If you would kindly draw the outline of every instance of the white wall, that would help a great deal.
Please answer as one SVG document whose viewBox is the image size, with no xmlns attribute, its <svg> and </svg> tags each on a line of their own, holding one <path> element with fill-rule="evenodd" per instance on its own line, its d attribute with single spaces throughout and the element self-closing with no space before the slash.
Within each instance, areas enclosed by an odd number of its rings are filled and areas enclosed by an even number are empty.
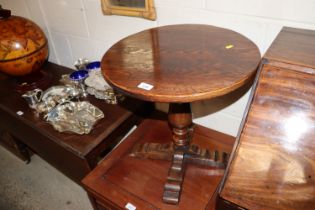
<svg viewBox="0 0 315 210">
<path fill-rule="evenodd" d="M 234 30 L 244 35 L 256 43 L 263 55 L 283 25 L 300 28 L 315 29 L 315 0 L 309 0 L 185 0 L 154 0 L 157 12 L 157 21 L 152 21 L 138 18 L 118 16 L 104 16 L 101 11 L 100 0 L 0 0 L 1 5 L 12 10 L 13 14 L 30 18 L 42 27 L 49 38 L 50 52 L 49 61 L 73 68 L 74 61 L 79 58 L 86 57 L 92 60 L 100 60 L 105 51 L 118 40 L 133 33 L 152 27 L 163 25 L 183 23 L 198 23 L 209 24 Z M 203 125 L 235 136 L 237 132 L 248 98 L 248 93 L 237 101 L 225 100 L 205 101 L 193 104 L 192 108 L 195 118 L 195 122 Z"/>
</svg>

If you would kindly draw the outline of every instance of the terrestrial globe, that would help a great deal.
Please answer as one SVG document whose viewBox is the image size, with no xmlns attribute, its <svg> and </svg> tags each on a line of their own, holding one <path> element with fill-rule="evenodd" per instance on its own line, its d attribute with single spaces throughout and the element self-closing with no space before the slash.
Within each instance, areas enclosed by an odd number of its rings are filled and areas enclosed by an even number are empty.
<svg viewBox="0 0 315 210">
<path fill-rule="evenodd" d="M 25 18 L 16 16 L 12 16 L 10 10 L 5 10 L 0 7 L 0 71 L 10 75 L 17 76 L 23 76 L 35 72 L 39 70 L 46 60 L 48 56 L 48 46 L 47 39 L 45 35 L 38 25 L 31 21 Z"/>
</svg>

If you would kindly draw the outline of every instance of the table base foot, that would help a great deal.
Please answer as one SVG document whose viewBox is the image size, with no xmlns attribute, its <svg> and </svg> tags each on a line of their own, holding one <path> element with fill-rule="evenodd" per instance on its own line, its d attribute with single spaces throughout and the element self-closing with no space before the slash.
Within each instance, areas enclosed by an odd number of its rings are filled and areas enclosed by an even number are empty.
<svg viewBox="0 0 315 210">
<path fill-rule="evenodd" d="M 190 163 L 198 165 L 205 166 L 221 168 L 225 168 L 227 164 L 229 157 L 229 153 L 222 151 L 215 150 L 211 151 L 205 148 L 201 148 L 197 145 L 192 144 L 188 148 L 184 153 L 184 162 Z M 138 158 L 147 159 L 151 159 L 166 160 L 171 161 L 173 157 L 174 152 L 174 148 L 173 143 L 167 143 L 163 144 L 157 143 L 146 143 L 142 144 L 136 144 L 131 151 L 130 156 Z"/>
<path fill-rule="evenodd" d="M 174 154 L 173 155 L 172 164 L 170 168 L 169 169 L 167 178 L 166 182 L 164 186 L 163 201 L 166 203 L 174 204 L 178 204 L 181 192 L 184 175 L 185 169 L 184 160 L 184 156 L 185 152 L 181 150 L 175 150 Z"/>
<path fill-rule="evenodd" d="M 169 169 L 167 179 L 165 185 L 164 184 L 163 202 L 176 205 L 179 201 L 181 193 L 185 170 L 185 163 L 195 164 L 198 165 L 218 168 L 225 169 L 229 158 L 229 154 L 225 152 L 215 150 L 211 151 L 207 149 L 202 148 L 197 145 L 192 144 L 185 148 L 179 148 L 174 147 L 173 143 L 167 143 L 163 144 L 155 143 L 144 143 L 135 145 L 130 154 L 130 156 L 138 158 L 147 159 L 152 159 L 165 160 L 172 161 L 171 165 Z"/>
</svg>

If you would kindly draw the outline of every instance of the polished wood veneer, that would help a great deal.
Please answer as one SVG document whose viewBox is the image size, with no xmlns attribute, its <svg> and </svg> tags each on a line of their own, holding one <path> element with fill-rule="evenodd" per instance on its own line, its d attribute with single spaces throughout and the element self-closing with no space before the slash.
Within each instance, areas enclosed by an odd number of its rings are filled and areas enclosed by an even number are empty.
<svg viewBox="0 0 315 210">
<path fill-rule="evenodd" d="M 311 210 L 315 209 L 315 146 L 314 142 L 315 130 L 315 56 L 315 32 L 307 30 L 284 28 L 280 33 L 268 51 L 258 78 L 247 116 L 244 120 L 243 126 L 238 138 L 238 145 L 225 176 L 225 181 L 220 191 L 220 197 L 217 207 L 221 209 L 251 209 L 260 210 L 264 209 L 281 210 L 291 210 L 296 209 Z"/>
<path fill-rule="evenodd" d="M 207 25 L 193 25 L 185 24 L 183 25 L 172 25 L 155 28 L 143 31 L 125 38 L 117 43 L 108 50 L 103 57 L 101 67 L 105 78 L 111 85 L 130 96 L 148 101 L 161 102 L 177 102 L 181 103 L 213 98 L 228 93 L 249 82 L 255 74 L 261 58 L 258 48 L 255 44 L 242 35 L 230 30 Z M 155 86 L 149 91 L 137 87 L 142 82 Z"/>
<path fill-rule="evenodd" d="M 304 30 L 292 28 L 284 27 L 279 34 L 272 44 L 272 46 L 266 53 L 265 58 L 271 61 L 276 61 L 288 64 L 292 64 L 296 66 L 300 66 L 306 68 L 304 69 L 311 68 L 315 69 L 315 44 L 314 39 L 315 35 L 315 31 L 311 30 Z"/>
<path fill-rule="evenodd" d="M 120 105 L 113 105 L 107 104 L 102 100 L 95 99 L 93 96 L 85 98 L 104 112 L 105 117 L 96 123 L 94 128 L 89 135 L 81 135 L 69 133 L 61 133 L 55 130 L 49 123 L 38 117 L 32 109 L 28 107 L 27 102 L 21 97 L 22 93 L 16 92 L 14 89 L 17 81 L 13 78 L 0 73 L 0 129 L 5 135 L 1 138 L 6 146 L 15 145 L 25 145 L 73 180 L 79 183 L 83 177 L 95 167 L 98 162 L 129 130 L 134 125 L 139 123 L 140 118 L 140 113 L 144 113 L 146 109 L 144 102 L 128 98 L 125 102 Z M 42 69 L 50 74 L 52 78 L 51 85 L 57 85 L 62 74 L 69 74 L 73 70 L 51 63 L 47 63 Z M 16 154 L 26 154 L 22 158 L 28 160 L 29 156 L 22 151 L 17 150 Z M 18 116 L 17 111 L 22 111 L 24 115 Z"/>
</svg>

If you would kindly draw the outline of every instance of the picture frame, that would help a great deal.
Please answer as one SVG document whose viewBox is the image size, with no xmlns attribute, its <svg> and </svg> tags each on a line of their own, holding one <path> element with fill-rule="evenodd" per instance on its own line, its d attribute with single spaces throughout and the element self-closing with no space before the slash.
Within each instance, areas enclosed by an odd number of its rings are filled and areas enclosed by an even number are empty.
<svg viewBox="0 0 315 210">
<path fill-rule="evenodd" d="M 140 17 L 151 20 L 155 20 L 156 18 L 156 13 L 153 0 L 101 0 L 102 11 L 104 15 L 118 15 L 129 16 Z"/>
</svg>

